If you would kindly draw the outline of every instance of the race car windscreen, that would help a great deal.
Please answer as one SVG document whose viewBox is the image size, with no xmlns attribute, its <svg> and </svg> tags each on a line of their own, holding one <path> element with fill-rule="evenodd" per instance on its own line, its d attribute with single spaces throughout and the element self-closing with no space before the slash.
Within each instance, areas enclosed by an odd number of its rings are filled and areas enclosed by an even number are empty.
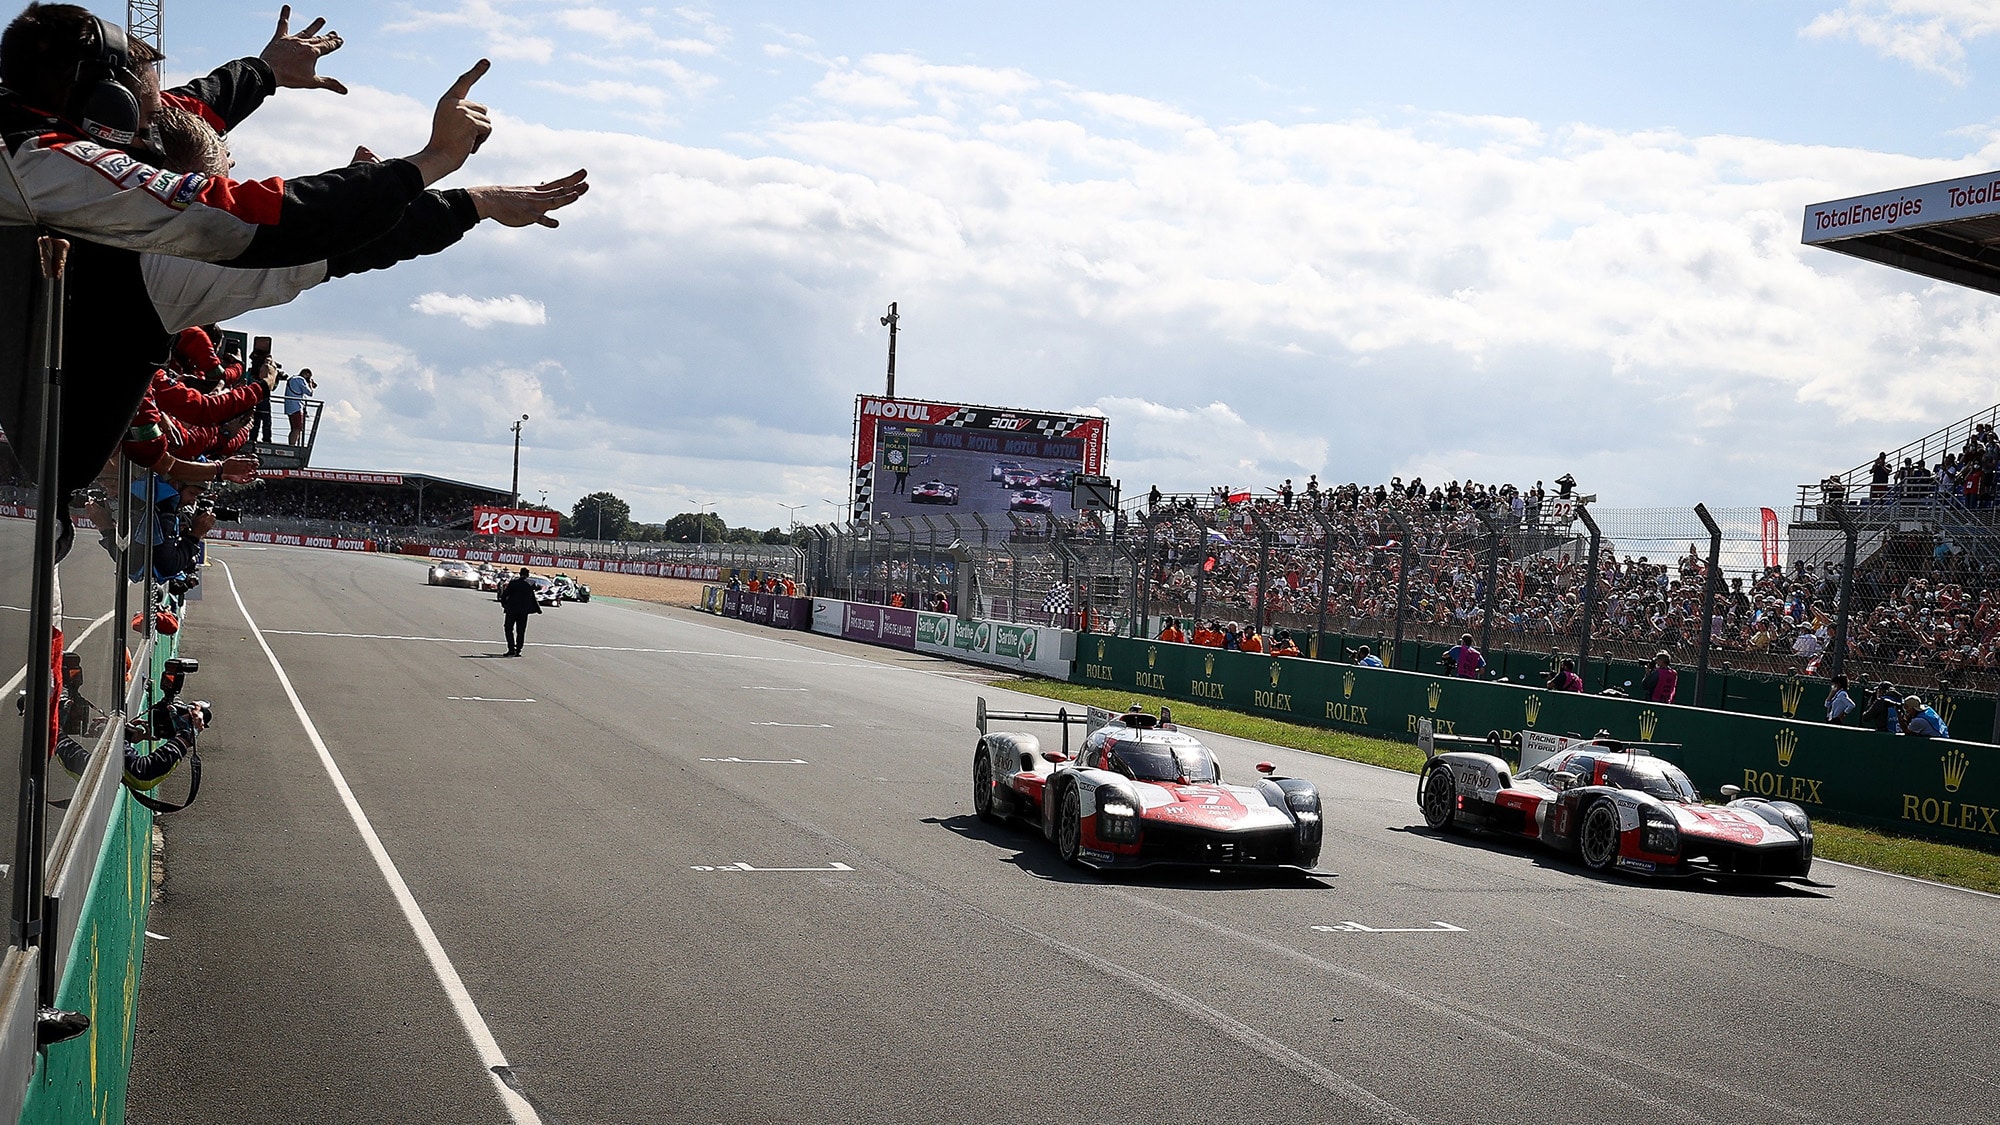
<svg viewBox="0 0 2000 1125">
<path fill-rule="evenodd" d="M 1121 741 L 1113 744 L 1112 753 L 1115 760 L 1137 781 L 1176 782 L 1183 778 L 1191 782 L 1213 782 L 1218 776 L 1214 761 L 1207 748 L 1194 744 L 1181 744 Z"/>
<path fill-rule="evenodd" d="M 1688 777 L 1676 767 L 1663 762 L 1650 762 L 1637 766 L 1608 761 L 1606 776 L 1608 784 L 1623 789 L 1640 791 L 1662 799 L 1692 803 L 1700 801 L 1698 793 Z"/>
</svg>

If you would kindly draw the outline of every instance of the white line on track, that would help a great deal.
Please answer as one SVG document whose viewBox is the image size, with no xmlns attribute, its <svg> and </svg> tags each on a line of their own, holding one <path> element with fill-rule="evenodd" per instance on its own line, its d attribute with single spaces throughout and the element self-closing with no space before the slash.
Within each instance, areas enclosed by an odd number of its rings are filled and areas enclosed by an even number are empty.
<svg viewBox="0 0 2000 1125">
<path fill-rule="evenodd" d="M 487 1072 L 487 1076 L 515 1125 L 541 1125 L 541 1118 L 530 1102 L 507 1082 L 510 1066 L 426 917 L 368 819 L 295 690 L 285 670 L 246 607 L 227 563 L 221 562 L 235 602 L 274 671 L 307 736 L 422 949 Z"/>
<path fill-rule="evenodd" d="M 500 698 L 478 697 L 467 697 L 449 696 L 446 700 L 457 701 L 468 701 L 506 703 L 534 703 L 538 701 L 533 698 Z"/>
<path fill-rule="evenodd" d="M 832 729 L 831 724 L 817 723 L 789 723 L 765 721 L 767 722 L 753 722 L 748 725 L 756 726 L 817 729 Z"/>
<path fill-rule="evenodd" d="M 528 642 L 527 647 L 566 650 L 682 655 L 775 663 L 857 668 L 871 668 L 887 666 L 871 662 L 817 660 L 759 656 L 715 651 L 630 646 L 587 645 L 546 642 Z M 463 638 L 273 629 L 267 635 L 463 644 L 491 644 L 491 638 Z"/>
<path fill-rule="evenodd" d="M 112 615 L 108 612 L 91 621 L 83 631 L 73 638 L 65 637 L 65 651 L 72 651 L 79 647 L 99 628 L 108 621 Z M 4 686 L 0 686 L 0 697 L 10 697 L 24 683 L 27 667 L 25 663 Z"/>
</svg>

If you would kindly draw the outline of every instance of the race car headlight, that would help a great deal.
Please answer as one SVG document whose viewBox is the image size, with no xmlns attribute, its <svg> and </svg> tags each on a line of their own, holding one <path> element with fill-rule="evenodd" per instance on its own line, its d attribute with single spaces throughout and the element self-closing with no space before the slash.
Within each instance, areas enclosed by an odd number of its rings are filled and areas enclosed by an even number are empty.
<svg viewBox="0 0 2000 1125">
<path fill-rule="evenodd" d="M 1774 803 L 1774 807 L 1778 809 L 1794 832 L 1803 838 L 1809 838 L 1812 834 L 1810 819 L 1802 809 L 1789 803 Z"/>
<path fill-rule="evenodd" d="M 1320 803 L 1316 793 L 1300 790 L 1293 790 L 1286 793 L 1286 802 L 1295 819 L 1301 822 L 1316 821 L 1320 818 Z"/>
<path fill-rule="evenodd" d="M 1096 798 L 1097 811 L 1096 828 L 1098 837 L 1106 842 L 1119 843 L 1131 843 L 1137 841 L 1140 829 L 1139 804 L 1130 795 L 1107 786 L 1098 790 Z"/>
<path fill-rule="evenodd" d="M 1678 826 L 1654 810 L 1646 810 L 1642 826 L 1641 849 L 1651 854 L 1672 855 L 1678 854 L 1680 846 Z"/>
</svg>

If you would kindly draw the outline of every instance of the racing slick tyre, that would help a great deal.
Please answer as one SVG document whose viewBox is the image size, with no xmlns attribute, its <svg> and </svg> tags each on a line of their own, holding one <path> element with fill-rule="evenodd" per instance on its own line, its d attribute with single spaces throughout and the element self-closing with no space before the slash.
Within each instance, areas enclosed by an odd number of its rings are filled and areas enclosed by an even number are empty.
<svg viewBox="0 0 2000 1125">
<path fill-rule="evenodd" d="M 1583 812 L 1577 834 L 1578 855 L 1584 866 L 1593 871 L 1601 872 L 1610 869 L 1618 857 L 1620 840 L 1619 816 L 1615 806 L 1609 801 L 1599 800 Z"/>
<path fill-rule="evenodd" d="M 1440 832 L 1453 831 L 1456 827 L 1457 797 L 1454 777 L 1449 767 L 1441 763 L 1435 763 L 1427 767 L 1422 779 L 1420 807 L 1428 827 Z"/>
<path fill-rule="evenodd" d="M 993 822 L 1001 819 L 995 807 L 992 772 L 990 757 L 983 745 L 976 754 L 973 766 L 973 805 L 976 817 L 983 821 Z"/>
<path fill-rule="evenodd" d="M 1056 843 L 1058 852 L 1063 861 L 1072 865 L 1078 865 L 1081 846 L 1081 823 L 1079 798 L 1075 785 L 1067 785 L 1059 797 L 1055 823 Z"/>
</svg>

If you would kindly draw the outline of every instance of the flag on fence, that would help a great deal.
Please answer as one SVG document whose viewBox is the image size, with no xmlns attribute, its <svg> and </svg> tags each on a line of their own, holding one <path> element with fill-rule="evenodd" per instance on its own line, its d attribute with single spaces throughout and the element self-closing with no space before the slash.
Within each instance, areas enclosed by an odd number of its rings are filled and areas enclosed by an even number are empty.
<svg viewBox="0 0 2000 1125">
<path fill-rule="evenodd" d="M 1069 614 L 1071 607 L 1071 598 L 1069 589 L 1062 585 L 1050 586 L 1044 598 L 1044 611 L 1052 617 Z"/>
</svg>

